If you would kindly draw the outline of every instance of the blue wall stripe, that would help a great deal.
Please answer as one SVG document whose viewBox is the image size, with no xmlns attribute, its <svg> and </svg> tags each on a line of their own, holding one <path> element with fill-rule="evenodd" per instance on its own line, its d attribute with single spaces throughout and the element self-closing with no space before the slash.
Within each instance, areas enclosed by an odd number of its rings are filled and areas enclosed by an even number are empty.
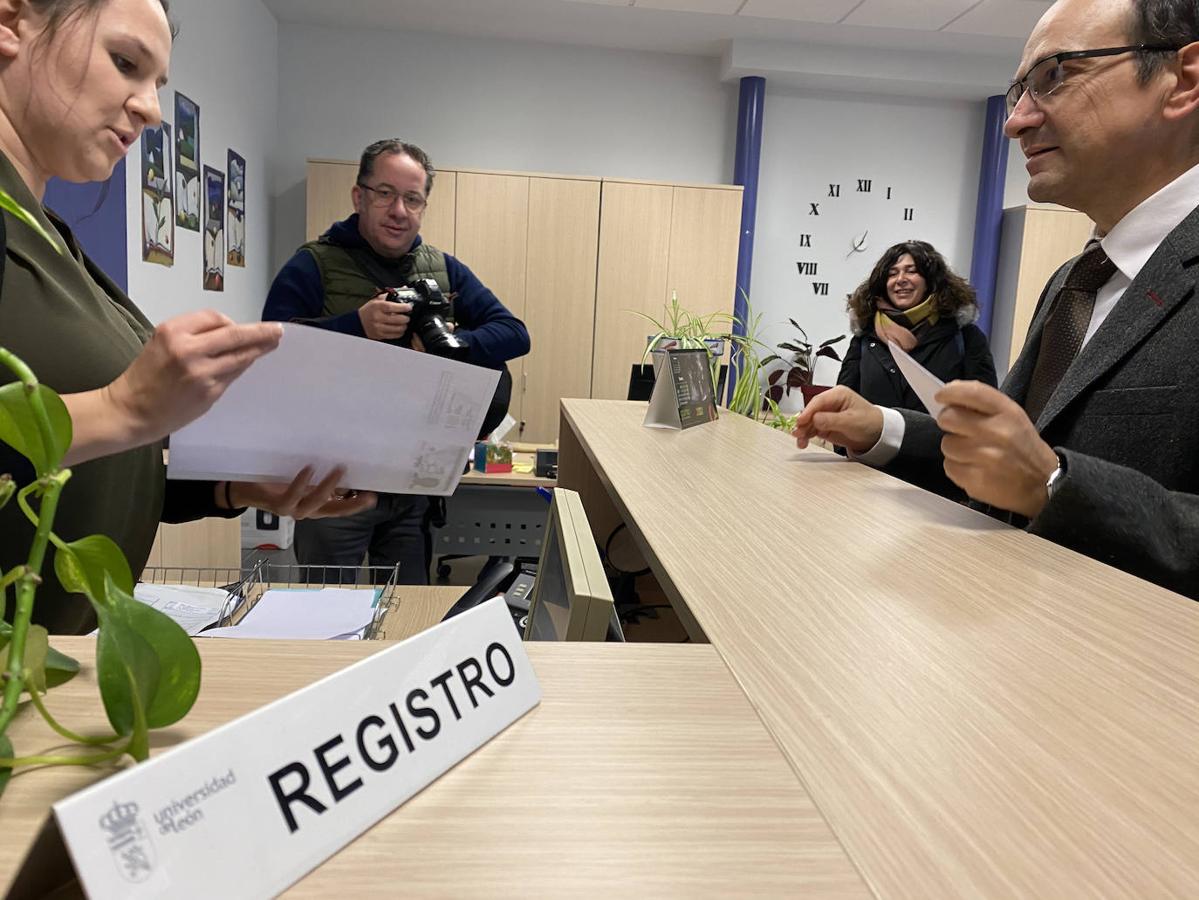
<svg viewBox="0 0 1199 900">
<path fill-rule="evenodd" d="M 1004 96 L 993 96 L 988 99 L 986 107 L 986 119 L 980 175 L 972 261 L 970 280 L 977 294 L 980 312 L 978 326 L 989 336 L 991 332 L 999 259 L 1008 151 L 1008 142 L 1002 131 L 1007 116 Z"/>
<path fill-rule="evenodd" d="M 748 76 L 741 79 L 737 127 L 734 183 L 744 187 L 738 262 L 733 310 L 738 323 L 745 323 L 748 313 L 745 296 L 750 296 L 761 148 L 766 83 L 764 77 Z M 727 387 L 727 397 L 731 401 L 740 369 L 740 354 L 733 353 Z M 734 333 L 743 335 L 745 331 L 743 324 L 734 324 Z"/>
<path fill-rule="evenodd" d="M 44 205 L 52 210 L 70 226 L 87 255 L 124 291 L 128 292 L 128 278 L 126 184 L 126 160 L 122 159 L 107 182 L 79 184 L 53 179 L 47 184 Z"/>
</svg>

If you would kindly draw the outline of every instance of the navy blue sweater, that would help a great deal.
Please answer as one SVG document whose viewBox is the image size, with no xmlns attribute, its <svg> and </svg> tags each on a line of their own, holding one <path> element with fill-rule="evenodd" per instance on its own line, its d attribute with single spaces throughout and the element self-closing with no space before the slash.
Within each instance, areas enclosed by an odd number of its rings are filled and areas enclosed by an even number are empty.
<svg viewBox="0 0 1199 900">
<path fill-rule="evenodd" d="M 499 370 L 507 361 L 527 354 L 531 348 L 527 329 L 473 273 L 468 267 L 451 255 L 445 254 L 450 290 L 455 293 L 454 311 L 457 328 L 455 333 L 468 346 L 467 362 Z M 302 321 L 307 324 L 360 337 L 366 337 L 357 310 L 334 316 L 323 316 L 324 293 L 318 266 L 311 254 L 301 249 L 288 261 L 276 276 L 268 294 L 262 317 L 264 321 Z M 358 230 L 357 214 L 334 224 L 327 233 L 330 240 L 339 246 L 360 247 L 374 253 Z M 412 249 L 417 248 L 423 239 L 418 235 Z"/>
</svg>

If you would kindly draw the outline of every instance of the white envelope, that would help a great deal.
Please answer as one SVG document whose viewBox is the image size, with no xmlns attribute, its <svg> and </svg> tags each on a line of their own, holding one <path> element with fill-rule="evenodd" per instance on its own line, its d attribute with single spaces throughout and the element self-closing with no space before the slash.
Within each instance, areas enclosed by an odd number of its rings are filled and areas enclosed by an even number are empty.
<svg viewBox="0 0 1199 900">
<path fill-rule="evenodd" d="M 908 383 L 932 416 L 937 419 L 945 406 L 934 401 L 934 397 L 946 384 L 931 373 L 894 342 L 887 341 L 892 355 Z"/>
</svg>

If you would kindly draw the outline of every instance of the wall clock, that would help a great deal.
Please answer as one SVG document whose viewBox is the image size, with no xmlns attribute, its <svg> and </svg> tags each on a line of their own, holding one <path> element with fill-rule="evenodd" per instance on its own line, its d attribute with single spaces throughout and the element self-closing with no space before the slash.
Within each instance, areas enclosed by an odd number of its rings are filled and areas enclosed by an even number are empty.
<svg viewBox="0 0 1199 900">
<path fill-rule="evenodd" d="M 826 178 L 806 192 L 798 242 L 796 267 L 802 286 L 801 296 L 813 298 L 834 297 L 841 301 L 866 278 L 881 255 L 888 247 L 905 240 L 920 239 L 920 214 L 911 197 L 894 181 L 855 177 L 851 179 L 839 177 L 835 179 Z"/>
</svg>

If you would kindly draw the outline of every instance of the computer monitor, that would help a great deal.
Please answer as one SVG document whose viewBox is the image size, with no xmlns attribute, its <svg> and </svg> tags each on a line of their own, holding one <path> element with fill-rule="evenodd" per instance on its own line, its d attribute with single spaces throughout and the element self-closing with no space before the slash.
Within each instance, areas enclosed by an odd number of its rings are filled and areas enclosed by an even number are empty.
<svg viewBox="0 0 1199 900">
<path fill-rule="evenodd" d="M 555 488 L 547 523 L 543 533 L 541 553 L 524 638 L 528 640 L 575 641 L 624 640 L 610 589 L 594 539 L 578 493 L 569 489 Z"/>
</svg>

